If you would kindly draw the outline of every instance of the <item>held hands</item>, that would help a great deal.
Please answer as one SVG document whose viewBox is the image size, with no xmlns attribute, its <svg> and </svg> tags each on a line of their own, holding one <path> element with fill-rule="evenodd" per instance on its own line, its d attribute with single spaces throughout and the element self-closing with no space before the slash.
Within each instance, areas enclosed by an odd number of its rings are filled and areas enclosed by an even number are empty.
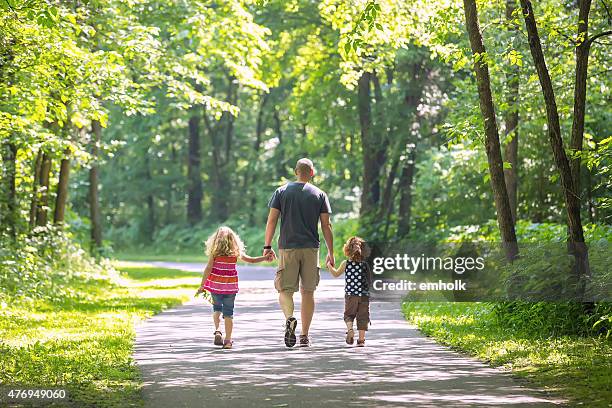
<svg viewBox="0 0 612 408">
<path fill-rule="evenodd" d="M 263 252 L 263 256 L 266 257 L 267 262 L 268 261 L 272 261 L 276 259 L 276 255 L 273 249 L 264 249 Z"/>
<path fill-rule="evenodd" d="M 326 264 L 329 269 L 330 264 L 332 266 L 330 267 L 335 267 L 335 261 L 334 254 L 330 252 L 328 252 L 326 259 Z"/>
</svg>

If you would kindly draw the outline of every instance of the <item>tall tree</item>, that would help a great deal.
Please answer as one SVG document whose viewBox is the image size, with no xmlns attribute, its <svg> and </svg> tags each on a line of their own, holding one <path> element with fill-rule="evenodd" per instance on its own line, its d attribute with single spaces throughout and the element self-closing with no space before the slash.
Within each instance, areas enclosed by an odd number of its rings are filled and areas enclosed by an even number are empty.
<svg viewBox="0 0 612 408">
<path fill-rule="evenodd" d="M 18 150 L 14 141 L 9 141 L 5 146 L 6 149 L 5 168 L 7 200 L 7 213 L 6 220 L 10 234 L 15 240 L 17 232 L 18 217 L 17 210 L 18 203 L 17 202 L 16 182 L 17 154 Z"/>
<path fill-rule="evenodd" d="M 248 185 L 244 187 L 250 192 L 250 205 L 252 209 L 256 208 L 257 202 L 257 197 L 259 190 L 256 186 L 257 178 L 257 159 L 259 156 L 261 148 L 265 125 L 264 123 L 265 109 L 267 103 L 270 98 L 270 92 L 264 92 L 261 96 L 256 120 L 255 137 L 252 150 L 253 156 L 249 163 L 248 167 L 250 174 L 246 175 Z M 255 225 L 256 221 L 255 222 L 256 211 L 249 211 L 249 222 L 251 225 Z"/>
<path fill-rule="evenodd" d="M 91 148 L 92 162 L 88 175 L 89 181 L 88 197 L 89 205 L 89 212 L 91 223 L 91 228 L 90 232 L 91 240 L 91 250 L 94 254 L 102 245 L 102 221 L 99 198 L 99 162 L 99 147 L 101 140 L 102 127 L 97 119 L 92 122 L 92 150 Z"/>
<path fill-rule="evenodd" d="M 556 166 L 559 171 L 566 209 L 569 234 L 570 248 L 576 259 L 575 270 L 576 278 L 580 279 L 589 275 L 588 256 L 587 247 L 585 243 L 580 211 L 580 198 L 574 184 L 571 168 L 564 148 L 559 119 L 558 111 L 553 87 L 543 52 L 531 1 L 527 0 L 520 0 L 526 27 L 531 54 L 536 68 L 545 103 L 549 138 Z M 579 286 L 577 296 L 581 295 Z"/>
<path fill-rule="evenodd" d="M 504 169 L 505 182 L 513 218 L 515 224 L 517 219 L 518 193 L 518 156 L 519 136 L 518 132 L 519 116 L 519 93 L 520 65 L 517 63 L 511 63 L 506 74 L 506 82 L 508 90 L 506 100 L 508 107 L 505 113 L 505 134 L 506 142 L 504 152 L 504 159 L 511 166 Z M 511 52 L 514 52 L 516 43 L 519 36 L 518 28 L 514 21 L 514 15 L 516 8 L 516 0 L 506 0 L 505 11 L 506 23 L 507 23 L 513 44 Z"/>
<path fill-rule="evenodd" d="M 579 0 L 578 3 L 579 12 L 578 17 L 575 56 L 576 67 L 575 72 L 574 95 L 573 119 L 570 146 L 573 151 L 580 153 L 583 147 L 585 124 L 586 102 L 587 85 L 589 61 L 589 56 L 592 44 L 599 38 L 605 36 L 612 35 L 612 31 L 603 31 L 589 38 L 589 17 L 591 6 L 591 0 Z M 577 194 L 581 195 L 581 162 L 580 155 L 578 154 L 571 161 L 571 168 L 574 186 Z M 611 14 L 604 2 L 603 4 L 608 14 L 608 21 L 612 20 Z M 590 190 L 586 193 L 590 194 Z"/>
<path fill-rule="evenodd" d="M 581 152 L 583 145 L 585 115 L 589 51 L 591 42 L 588 36 L 589 18 L 591 4 L 591 0 L 579 0 L 578 5 L 579 9 L 575 55 L 576 66 L 575 71 L 574 98 L 573 119 L 570 146 L 575 152 Z M 579 156 L 571 160 L 571 169 L 575 193 L 580 195 L 581 190 L 580 186 L 581 160 Z"/>
<path fill-rule="evenodd" d="M 212 161 L 210 164 L 212 186 L 211 193 L 211 213 L 214 220 L 221 221 L 225 221 L 229 215 L 229 205 L 228 194 L 230 186 L 230 176 L 228 169 L 233 159 L 233 146 L 235 127 L 234 128 L 235 114 L 227 111 L 221 114 L 221 118 L 217 123 L 213 123 L 205 111 L 204 118 L 212 152 Z M 227 101 L 232 105 L 236 105 L 238 99 L 239 85 L 233 75 L 228 75 L 224 73 L 222 82 L 227 83 L 226 94 Z"/>
<path fill-rule="evenodd" d="M 156 213 L 155 202 L 153 193 L 153 189 L 151 188 L 153 177 L 152 179 L 151 162 L 148 152 L 145 152 L 144 161 L 145 168 L 144 171 L 144 177 L 146 182 L 149 187 L 146 192 L 146 196 L 147 216 L 145 222 L 143 226 L 143 232 L 147 240 L 152 241 L 155 233 L 157 220 Z"/>
<path fill-rule="evenodd" d="M 60 225 L 64 222 L 65 216 L 65 211 L 67 203 L 69 181 L 70 169 L 70 157 L 71 152 L 69 148 L 64 151 L 64 157 L 61 159 L 59 177 L 58 181 L 56 198 L 54 212 L 54 224 Z"/>
<path fill-rule="evenodd" d="M 280 116 L 280 106 L 275 106 L 273 110 L 273 128 L 276 136 L 278 140 L 278 144 L 275 150 L 276 154 L 277 168 L 276 167 L 277 178 L 280 179 L 287 176 L 286 171 L 285 145 L 286 141 L 285 142 L 282 126 L 282 122 Z"/>
<path fill-rule="evenodd" d="M 43 155 L 41 172 L 40 179 L 40 185 L 39 192 L 40 196 L 37 208 L 36 225 L 39 226 L 45 226 L 48 221 L 47 210 L 48 212 L 50 177 L 52 162 L 50 155 L 46 151 Z"/>
<path fill-rule="evenodd" d="M 38 195 L 42 169 L 43 158 L 43 154 L 42 149 L 39 149 L 36 154 L 36 157 L 34 163 L 33 175 L 32 188 L 30 203 L 29 224 L 29 228 L 32 229 L 36 223 L 37 207 L 38 209 L 39 199 Z"/>
<path fill-rule="evenodd" d="M 398 236 L 407 236 L 410 232 L 412 204 L 412 187 L 415 175 L 416 157 L 416 146 L 409 150 L 402 166 L 402 169 L 399 180 L 398 189 L 400 193 L 399 204 L 398 229 Z"/>
<path fill-rule="evenodd" d="M 187 176 L 188 180 L 187 195 L 187 220 L 191 223 L 199 223 L 202 219 L 202 200 L 203 196 L 201 174 L 200 132 L 201 110 L 200 106 L 194 106 L 190 108 L 190 115 L 188 123 L 188 157 Z"/>
<path fill-rule="evenodd" d="M 463 0 L 466 26 L 474 59 L 473 66 L 477 81 L 480 107 L 484 122 L 485 138 L 485 145 L 491 182 L 497 213 L 497 219 L 507 258 L 511 260 L 515 258 L 518 253 L 518 248 L 511 209 L 505 184 L 501 151 L 495 111 L 492 97 L 486 50 L 484 46 L 481 31 L 479 25 L 477 8 L 475 0 Z"/>
<path fill-rule="evenodd" d="M 361 137 L 363 168 L 363 177 L 360 214 L 363 215 L 371 214 L 378 202 L 380 193 L 379 176 L 376 170 L 378 166 L 374 152 L 376 151 L 376 141 L 374 135 L 371 101 L 371 87 L 372 73 L 365 71 L 361 74 L 358 83 L 358 108 Z"/>
</svg>

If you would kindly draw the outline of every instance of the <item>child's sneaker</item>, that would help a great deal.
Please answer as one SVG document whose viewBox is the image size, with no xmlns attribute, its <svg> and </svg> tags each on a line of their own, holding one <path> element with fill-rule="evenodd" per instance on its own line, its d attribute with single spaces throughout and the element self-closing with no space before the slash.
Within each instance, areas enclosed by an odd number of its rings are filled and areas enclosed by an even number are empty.
<svg viewBox="0 0 612 408">
<path fill-rule="evenodd" d="M 223 343 L 223 349 L 231 349 L 233 345 L 233 341 L 232 340 L 228 340 L 226 339 Z"/>
<path fill-rule="evenodd" d="M 357 340 L 357 347 L 365 347 L 365 339 L 361 340 Z"/>
<path fill-rule="evenodd" d="M 221 331 L 220 333 L 218 330 L 214 332 L 214 345 L 219 346 L 223 346 L 224 344 Z"/>
<path fill-rule="evenodd" d="M 349 329 L 346 333 L 346 339 L 345 339 L 347 344 L 352 345 L 354 342 L 354 331 L 353 329 Z"/>
</svg>

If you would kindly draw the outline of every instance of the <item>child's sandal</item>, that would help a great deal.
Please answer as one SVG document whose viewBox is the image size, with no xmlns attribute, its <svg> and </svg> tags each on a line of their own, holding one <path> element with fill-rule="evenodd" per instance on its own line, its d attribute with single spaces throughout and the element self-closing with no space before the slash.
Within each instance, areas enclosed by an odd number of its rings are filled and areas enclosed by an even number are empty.
<svg viewBox="0 0 612 408">
<path fill-rule="evenodd" d="M 223 346 L 224 342 L 223 343 L 222 333 L 218 330 L 214 332 L 214 345 L 221 346 Z"/>
<path fill-rule="evenodd" d="M 357 342 L 357 347 L 365 347 L 365 339 L 361 340 L 358 339 Z"/>
<path fill-rule="evenodd" d="M 231 349 L 233 344 L 232 340 L 225 340 L 223 343 L 223 349 Z"/>
<path fill-rule="evenodd" d="M 354 331 L 353 329 L 349 329 L 346 333 L 346 343 L 350 345 L 352 345 L 354 342 Z"/>
</svg>

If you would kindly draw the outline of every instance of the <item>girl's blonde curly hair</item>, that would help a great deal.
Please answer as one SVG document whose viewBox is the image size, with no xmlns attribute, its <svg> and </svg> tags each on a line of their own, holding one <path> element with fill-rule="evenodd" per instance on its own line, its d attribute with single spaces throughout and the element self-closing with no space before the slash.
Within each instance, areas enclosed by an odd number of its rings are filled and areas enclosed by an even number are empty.
<svg viewBox="0 0 612 408">
<path fill-rule="evenodd" d="M 205 245 L 206 247 L 206 255 L 211 258 L 222 256 L 234 256 L 239 257 L 244 251 L 244 244 L 238 235 L 230 228 L 226 226 L 220 226 L 207 240 Z"/>
<path fill-rule="evenodd" d="M 345 255 L 348 259 L 352 261 L 359 262 L 364 261 L 370 254 L 370 250 L 366 243 L 364 239 L 354 236 L 348 239 L 344 245 L 343 250 Z"/>
</svg>

